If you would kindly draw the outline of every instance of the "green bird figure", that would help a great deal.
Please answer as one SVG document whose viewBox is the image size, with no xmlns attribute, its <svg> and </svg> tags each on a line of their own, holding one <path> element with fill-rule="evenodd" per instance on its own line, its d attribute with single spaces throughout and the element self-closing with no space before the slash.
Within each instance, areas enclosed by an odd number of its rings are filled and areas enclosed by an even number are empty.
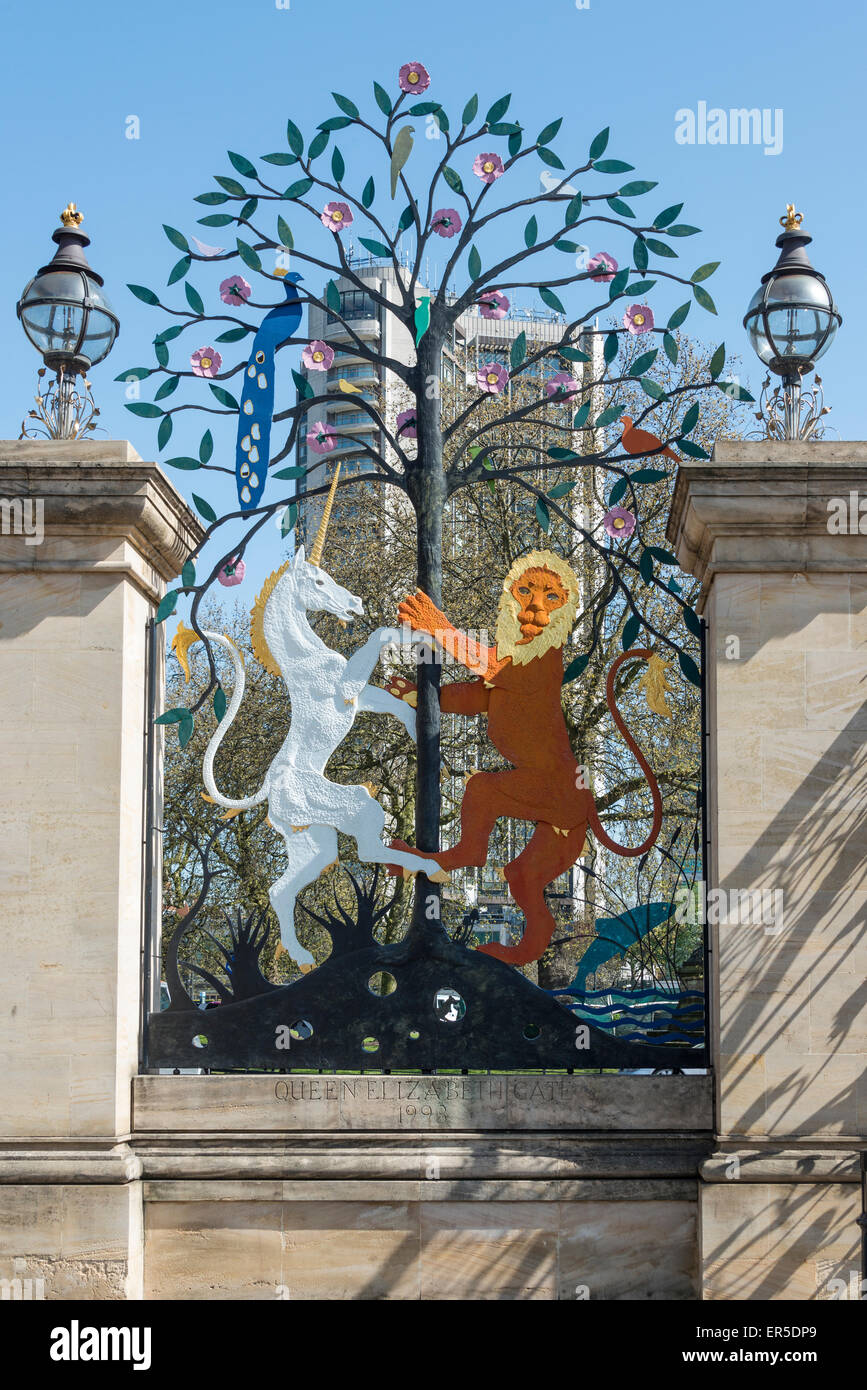
<svg viewBox="0 0 867 1390">
<path fill-rule="evenodd" d="M 391 163 L 391 198 L 395 199 L 398 180 L 400 173 L 407 161 L 412 150 L 414 141 L 414 130 L 408 126 L 403 128 L 396 134 Z"/>
<path fill-rule="evenodd" d="M 430 323 L 431 312 L 430 308 L 431 302 L 431 297 L 427 296 L 420 299 L 415 309 L 414 318 L 416 333 L 415 343 L 417 348 L 422 338 L 429 327 Z"/>
</svg>

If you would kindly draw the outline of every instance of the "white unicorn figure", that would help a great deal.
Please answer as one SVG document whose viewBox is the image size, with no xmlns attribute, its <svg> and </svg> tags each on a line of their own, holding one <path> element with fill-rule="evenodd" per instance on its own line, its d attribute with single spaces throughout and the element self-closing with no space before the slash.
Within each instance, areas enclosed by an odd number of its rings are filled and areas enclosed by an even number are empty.
<svg viewBox="0 0 867 1390">
<path fill-rule="evenodd" d="M 318 566 L 337 479 L 336 473 L 309 561 L 303 547 L 266 581 L 251 613 L 251 641 L 257 658 L 271 673 L 281 675 L 291 698 L 291 730 L 271 763 L 259 792 L 237 800 L 220 793 L 214 778 L 214 757 L 240 707 L 246 683 L 241 653 L 225 635 L 208 630 L 204 635 L 230 652 L 236 678 L 229 707 L 209 743 L 203 759 L 203 780 L 213 802 L 238 812 L 268 801 L 268 819 L 285 840 L 288 868 L 268 892 L 280 925 L 281 941 L 305 971 L 313 967 L 315 958 L 296 940 L 294 920 L 295 897 L 338 858 L 337 830 L 355 838 L 361 861 L 389 863 L 413 873 L 422 872 L 441 881 L 447 877 L 435 861 L 387 847 L 381 838 L 385 823 L 385 811 L 364 786 L 338 784 L 326 778 L 323 771 L 333 751 L 347 735 L 359 710 L 395 715 L 415 740 L 415 712 L 407 703 L 367 683 L 384 647 L 401 641 L 406 634 L 395 628 L 380 628 L 348 659 L 324 644 L 307 622 L 306 613 L 325 610 L 344 622 L 363 615 L 363 602 L 338 584 Z"/>
</svg>

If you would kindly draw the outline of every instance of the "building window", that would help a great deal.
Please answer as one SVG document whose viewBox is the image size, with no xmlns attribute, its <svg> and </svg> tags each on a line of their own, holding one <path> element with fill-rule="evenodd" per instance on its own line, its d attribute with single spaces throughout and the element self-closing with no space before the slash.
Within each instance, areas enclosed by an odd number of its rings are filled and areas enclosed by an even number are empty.
<svg viewBox="0 0 867 1390">
<path fill-rule="evenodd" d="M 339 317 L 329 312 L 327 320 L 329 324 L 338 323 L 342 319 L 346 321 L 360 319 L 379 319 L 379 310 L 377 304 L 366 292 L 359 290 L 343 291 L 340 296 L 341 308 Z"/>
</svg>

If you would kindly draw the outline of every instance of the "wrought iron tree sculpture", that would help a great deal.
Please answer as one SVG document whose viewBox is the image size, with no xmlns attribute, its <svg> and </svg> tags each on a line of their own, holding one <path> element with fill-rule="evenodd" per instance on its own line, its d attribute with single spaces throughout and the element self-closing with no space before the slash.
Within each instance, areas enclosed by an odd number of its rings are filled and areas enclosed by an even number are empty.
<svg viewBox="0 0 867 1390">
<path fill-rule="evenodd" d="M 198 607 L 208 587 L 231 569 L 276 513 L 283 513 L 283 534 L 295 525 L 298 490 L 293 485 L 306 471 L 294 466 L 280 468 L 304 430 L 317 461 L 335 445 L 327 426 L 319 425 L 316 413 L 335 398 L 292 371 L 299 400 L 271 416 L 276 359 L 282 348 L 307 345 L 305 364 L 314 372 L 322 364 L 320 346 L 297 334 L 303 306 L 316 306 L 342 326 L 355 354 L 400 379 L 414 403 L 393 428 L 375 403 L 353 393 L 353 404 L 372 421 L 387 447 L 378 448 L 359 438 L 358 449 L 373 465 L 364 480 L 399 489 L 410 499 L 417 520 L 417 585 L 439 605 L 443 511 L 453 493 L 486 480 L 508 479 L 531 494 L 542 531 L 555 517 L 580 531 L 606 577 L 599 604 L 616 601 L 630 611 L 623 635 L 624 650 L 645 635 L 676 655 L 686 679 L 700 680 L 694 656 L 700 620 L 683 599 L 684 642 L 655 629 L 636 592 L 646 585 L 678 593 L 665 571 L 675 556 L 641 540 L 640 487 L 665 475 L 646 460 L 661 454 L 676 460 L 675 449 L 694 457 L 708 457 L 690 438 L 699 420 L 699 403 L 688 399 L 677 432 L 665 439 L 642 427 L 661 403 L 672 400 L 650 374 L 660 346 L 639 354 L 625 375 L 616 373 L 621 335 L 661 339 L 661 348 L 674 363 L 678 351 L 674 336 L 693 300 L 710 313 L 717 312 L 705 285 L 718 262 L 702 264 L 691 275 L 669 268 L 678 255 L 673 246 L 699 229 L 679 221 L 682 202 L 642 221 L 628 200 L 644 197 L 657 186 L 634 176 L 633 165 L 607 156 L 609 129 L 594 136 L 586 156 L 565 160 L 552 148 L 563 119 L 552 120 L 534 139 L 510 116 L 511 97 L 496 99 L 480 118 L 475 95 L 466 104 L 455 128 L 439 101 L 421 97 L 431 79 L 421 63 L 405 63 L 398 76 L 396 99 L 373 83 L 380 120 L 363 114 L 353 100 L 335 92 L 336 112 L 318 125 L 309 143 L 290 119 L 286 150 L 261 156 L 263 164 L 298 176 L 282 189 L 246 156 L 228 153 L 234 175 L 216 177 L 217 188 L 195 200 L 212 209 L 199 221 L 235 233 L 234 248 L 212 247 L 169 226 L 167 238 L 182 253 L 167 282 L 183 284 L 187 307 L 173 307 L 145 286 L 129 286 L 140 300 L 168 312 L 175 321 L 155 334 L 156 365 L 123 372 L 118 380 L 162 378 L 152 403 L 136 400 L 127 407 L 137 415 L 159 420 L 158 447 L 165 449 L 179 414 L 191 410 L 238 419 L 238 469 L 215 462 L 211 430 L 204 431 L 197 457 L 171 458 L 170 467 L 237 476 L 241 508 L 219 518 L 207 500 L 193 493 L 209 539 L 240 518 L 249 524 L 238 541 L 199 579 L 195 567 L 198 549 L 187 559 L 180 586 L 162 601 L 160 621 L 172 612 L 181 593 L 192 596 L 191 629 L 199 636 Z M 559 340 L 538 350 L 521 333 L 512 343 L 508 368 L 500 361 L 480 365 L 476 390 L 456 420 L 443 422 L 439 386 L 444 347 L 459 317 L 474 305 L 488 319 L 504 318 L 515 289 L 535 292 L 562 322 Z M 416 847 L 437 850 L 440 832 L 439 667 L 435 661 L 419 662 Z M 391 315 L 415 343 L 415 362 L 408 365 L 362 339 L 344 314 L 337 278 L 367 294 L 383 315 Z M 619 439 L 580 457 L 572 448 L 575 432 L 614 426 L 622 407 L 604 403 L 626 379 L 639 382 L 648 403 Z M 562 503 L 584 469 L 605 469 L 614 477 L 608 503 L 612 511 L 584 529 Z M 581 365 L 581 382 L 568 369 L 492 421 L 478 407 L 532 373 L 544 356 Z M 171 344 L 207 325 L 227 325 L 212 341 L 224 348 L 253 337 L 252 349 L 229 366 L 217 346 L 197 344 L 184 366 L 170 365 Z M 366 251 L 395 269 L 396 300 L 358 274 L 342 235 L 351 227 Z M 212 313 L 189 278 L 194 267 L 231 262 L 236 272 L 219 285 L 222 308 Z M 598 374 L 581 344 L 581 333 L 598 316 L 626 304 L 620 325 L 604 333 L 603 366 Z M 212 695 L 219 718 L 226 703 L 210 648 L 210 682 L 191 709 L 177 708 L 161 718 L 178 724 L 183 743 L 192 730 L 195 711 Z M 563 429 L 563 447 L 538 448 L 529 441 L 518 456 L 502 442 L 502 426 Z M 629 237 L 628 261 L 622 267 L 607 250 L 584 260 L 576 237 L 600 230 Z M 418 878 L 409 950 L 442 928 L 425 913 L 424 901 L 439 888 L 421 875 Z M 686 287 L 689 296 L 658 325 L 646 299 L 662 280 Z M 721 381 L 724 344 L 713 355 L 707 380 L 674 389 L 685 398 L 713 387 L 752 400 L 740 386 Z M 358 193 L 337 142 L 340 133 L 358 147 L 357 167 L 371 168 L 371 155 L 362 153 L 366 141 L 383 171 L 369 176 Z M 422 270 L 432 244 L 447 249 L 447 264 L 429 285 Z M 255 300 L 245 275 L 253 272 L 266 288 L 280 286 L 286 301 Z M 169 403 L 181 384 L 206 384 L 211 396 Z M 565 679 L 576 679 L 593 653 L 600 623 L 593 621 L 590 650 L 573 660 Z M 294 271 L 319 271 L 327 286 L 321 299 Z M 523 173 L 541 174 L 540 191 L 515 188 Z M 422 147 L 434 166 L 416 192 Z M 558 425 L 564 403 L 583 401 L 574 418 Z M 412 148 L 421 121 L 435 138 Z M 233 378 L 243 381 L 242 402 L 226 386 Z M 568 471 L 572 475 L 548 488 L 544 478 Z M 263 213 L 276 213 L 276 228 L 263 227 Z M 277 483 L 291 479 L 293 486 L 280 497 Z M 464 288 L 450 291 L 455 276 L 464 275 Z M 358 485 L 353 476 L 341 480 L 341 489 Z"/>
</svg>

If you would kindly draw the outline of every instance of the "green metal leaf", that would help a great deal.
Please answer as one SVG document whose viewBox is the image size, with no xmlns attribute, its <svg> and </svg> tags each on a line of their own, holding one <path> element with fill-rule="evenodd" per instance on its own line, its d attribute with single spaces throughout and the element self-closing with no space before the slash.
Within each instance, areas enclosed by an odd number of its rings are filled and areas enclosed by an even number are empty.
<svg viewBox="0 0 867 1390">
<path fill-rule="evenodd" d="M 684 606 L 682 613 L 684 622 L 689 631 L 695 636 L 700 638 L 702 634 L 702 625 L 699 618 L 692 608 L 688 606 Z"/>
<path fill-rule="evenodd" d="M 413 104 L 409 109 L 409 114 L 416 116 L 425 116 L 437 113 L 442 110 L 442 106 L 440 102 L 427 100 Z"/>
<path fill-rule="evenodd" d="M 633 645 L 639 633 L 641 624 L 639 618 L 633 614 L 625 623 L 621 637 L 621 644 L 624 651 L 629 650 Z"/>
<path fill-rule="evenodd" d="M 275 472 L 270 475 L 273 477 L 280 480 L 304 478 L 306 475 L 306 468 L 303 466 L 292 466 Z"/>
<path fill-rule="evenodd" d="M 232 224 L 235 220 L 232 214 L 222 213 L 211 214 L 197 220 L 199 225 L 210 227 L 221 227 Z"/>
<path fill-rule="evenodd" d="M 649 260 L 647 244 L 642 237 L 637 237 L 634 243 L 633 250 L 633 262 L 636 269 L 643 273 L 647 270 Z"/>
<path fill-rule="evenodd" d="M 164 413 L 160 407 L 146 402 L 133 402 L 131 403 L 126 403 L 126 409 L 138 416 L 145 418 L 161 418 Z"/>
<path fill-rule="evenodd" d="M 646 377 L 641 377 L 640 384 L 648 397 L 656 401 L 660 401 L 666 399 L 666 393 L 663 387 L 656 382 Z"/>
<path fill-rule="evenodd" d="M 179 324 L 173 324 L 161 331 L 155 336 L 154 343 L 161 342 L 167 342 L 179 336 L 184 330 L 185 325 Z"/>
<path fill-rule="evenodd" d="M 573 429 L 580 430 L 584 428 L 588 419 L 591 407 L 591 402 L 588 398 L 578 409 L 573 419 Z"/>
<path fill-rule="evenodd" d="M 703 460 L 709 460 L 711 455 L 704 450 L 701 446 L 689 440 L 680 439 L 677 446 L 687 456 Z"/>
<path fill-rule="evenodd" d="M 679 434 L 681 436 L 685 436 L 691 433 L 698 423 L 700 413 L 698 404 L 693 403 L 688 409 L 681 423 Z"/>
<path fill-rule="evenodd" d="M 167 414 L 163 418 L 160 423 L 158 430 L 157 439 L 158 451 L 162 451 L 171 436 L 173 425 L 173 420 L 172 416 Z"/>
<path fill-rule="evenodd" d="M 522 132 L 519 126 L 508 138 L 508 151 L 510 156 L 515 157 L 521 149 L 522 141 Z M 492 484 L 492 491 L 495 491 Z"/>
<path fill-rule="evenodd" d="M 180 380 L 180 375 L 175 375 L 168 378 L 159 388 L 156 392 L 154 397 L 155 401 L 164 399 L 172 394 L 178 387 Z"/>
<path fill-rule="evenodd" d="M 192 736 L 194 728 L 194 717 L 191 711 L 185 709 L 184 716 L 179 725 L 178 732 L 178 739 L 179 745 L 182 749 L 188 744 Z"/>
<path fill-rule="evenodd" d="M 481 276 L 482 270 L 481 258 L 477 248 L 473 245 L 470 250 L 468 261 L 468 271 L 471 281 L 475 281 Z"/>
<path fill-rule="evenodd" d="M 589 158 L 591 161 L 599 158 L 607 147 L 609 138 L 610 128 L 606 128 L 595 137 L 591 143 L 589 151 Z"/>
<path fill-rule="evenodd" d="M 154 350 L 157 361 L 161 367 L 167 367 L 169 359 L 169 351 L 164 339 L 155 339 L 154 344 Z"/>
<path fill-rule="evenodd" d="M 686 302 L 673 312 L 668 321 L 667 328 L 669 332 L 674 332 L 685 320 L 690 310 L 691 306 L 691 302 Z"/>
<path fill-rule="evenodd" d="M 579 248 L 577 243 L 562 238 L 554 243 L 555 249 L 568 254 L 576 254 Z"/>
<path fill-rule="evenodd" d="M 215 180 L 226 193 L 235 197 L 246 198 L 247 194 L 247 190 L 236 180 L 229 177 L 221 176 L 215 176 Z"/>
<path fill-rule="evenodd" d="M 582 193 L 578 192 L 570 201 L 567 207 L 565 217 L 565 225 L 568 227 L 575 225 L 578 221 L 581 215 L 583 203 Z"/>
<path fill-rule="evenodd" d="M 348 116 L 332 116 L 319 123 L 317 128 L 319 132 L 328 135 L 338 130 L 343 129 L 353 123 Z"/>
<path fill-rule="evenodd" d="M 185 282 L 184 288 L 187 301 L 194 313 L 203 317 L 205 313 L 204 304 L 199 293 L 189 282 Z"/>
<path fill-rule="evenodd" d="M 215 715 L 218 722 L 221 722 L 225 714 L 227 706 L 227 699 L 224 690 L 218 685 L 213 698 L 213 706 Z"/>
<path fill-rule="evenodd" d="M 541 497 L 537 497 L 535 505 L 535 512 L 537 521 L 541 529 L 546 533 L 549 531 L 551 522 L 550 512 L 545 499 Z"/>
<path fill-rule="evenodd" d="M 282 196 L 286 200 L 294 200 L 303 197 L 313 186 L 314 180 L 308 177 L 305 177 L 290 185 L 284 192 Z"/>
<path fill-rule="evenodd" d="M 571 462 L 580 461 L 580 456 L 570 449 L 558 446 L 554 446 L 547 449 L 547 455 L 553 459 L 564 462 Z"/>
<path fill-rule="evenodd" d="M 692 287 L 695 298 L 699 305 L 715 316 L 717 312 L 715 304 L 709 293 L 700 284 L 696 284 Z"/>
<path fill-rule="evenodd" d="M 301 399 L 308 399 L 314 396 L 315 392 L 309 381 L 294 369 L 292 369 L 292 377 Z"/>
<path fill-rule="evenodd" d="M 444 166 L 443 171 L 443 177 L 445 181 L 452 190 L 460 195 L 463 191 L 463 186 L 459 174 L 448 166 Z"/>
<path fill-rule="evenodd" d="M 339 148 L 335 145 L 332 154 L 331 167 L 334 180 L 339 186 L 342 182 L 346 171 L 345 161 Z"/>
<path fill-rule="evenodd" d="M 655 228 L 661 229 L 669 225 L 679 214 L 683 207 L 683 203 L 666 208 L 655 217 L 653 224 Z"/>
<path fill-rule="evenodd" d="M 363 191 L 361 199 L 364 208 L 369 209 L 373 203 L 375 195 L 375 184 L 372 176 L 368 178 Z"/>
<path fill-rule="evenodd" d="M 252 197 L 243 205 L 238 214 L 238 221 L 249 221 L 255 215 L 259 201 L 257 197 Z"/>
<path fill-rule="evenodd" d="M 628 484 L 628 478 L 620 478 L 615 482 L 610 491 L 607 504 L 611 507 L 615 506 L 621 499 L 626 491 Z"/>
<path fill-rule="evenodd" d="M 700 687 L 701 683 L 701 679 L 698 667 L 691 657 L 682 652 L 678 652 L 678 656 L 680 668 L 685 677 L 695 686 Z"/>
<path fill-rule="evenodd" d="M 537 148 L 537 153 L 540 159 L 546 164 L 553 168 L 560 170 L 564 170 L 565 166 L 560 158 L 553 151 L 541 146 Z"/>
<path fill-rule="evenodd" d="M 330 279 L 326 287 L 326 303 L 329 310 L 335 314 L 340 314 L 341 302 L 340 294 L 335 281 Z"/>
<path fill-rule="evenodd" d="M 282 216 L 278 215 L 277 222 L 277 232 L 282 246 L 290 250 L 294 249 L 294 239 L 291 229 L 288 224 Z"/>
<path fill-rule="evenodd" d="M 666 332 L 663 336 L 663 347 L 667 356 L 672 364 L 676 366 L 678 359 L 678 348 L 676 340 L 672 337 L 670 333 Z"/>
<path fill-rule="evenodd" d="M 180 456 L 163 461 L 167 466 L 171 466 L 183 471 L 193 471 L 201 468 L 200 460 L 185 456 Z"/>
<path fill-rule="evenodd" d="M 158 625 L 174 612 L 180 590 L 172 590 L 165 595 L 158 606 L 155 617 L 155 621 Z M 162 719 L 155 722 L 172 722 L 163 715 Z"/>
<path fill-rule="evenodd" d="M 553 500 L 558 500 L 566 495 L 573 490 L 577 483 L 577 479 L 573 479 L 558 484 L 549 490 L 549 497 Z"/>
<path fill-rule="evenodd" d="M 212 191 L 197 196 L 193 200 L 207 206 L 213 206 L 226 203 L 229 199 L 228 194 Z"/>
<path fill-rule="evenodd" d="M 500 121 L 508 108 L 511 100 L 511 93 L 495 101 L 488 111 L 485 120 L 487 125 L 495 124 Z"/>
<path fill-rule="evenodd" d="M 291 503 L 285 510 L 281 522 L 281 536 L 284 537 L 292 531 L 296 525 L 298 509 L 296 503 Z"/>
<path fill-rule="evenodd" d="M 557 312 L 565 315 L 565 309 L 562 303 L 556 294 L 550 289 L 546 287 L 540 287 L 539 292 L 540 298 L 548 307 Z"/>
<path fill-rule="evenodd" d="M 726 349 L 724 341 L 718 347 L 711 358 L 709 366 L 709 371 L 711 376 L 715 381 L 719 376 L 725 363 Z"/>
<path fill-rule="evenodd" d="M 617 357 L 619 350 L 619 337 L 617 333 L 612 330 L 606 337 L 603 347 L 603 355 L 605 363 L 609 365 Z"/>
<path fill-rule="evenodd" d="M 721 262 L 707 263 L 698 268 L 691 276 L 691 280 L 693 284 L 703 281 L 711 276 L 719 266 Z"/>
<path fill-rule="evenodd" d="M 154 723 L 160 725 L 167 726 L 180 723 L 184 717 L 189 712 L 183 707 L 175 707 L 154 718 Z"/>
<path fill-rule="evenodd" d="M 308 148 L 308 161 L 313 161 L 321 155 L 327 146 L 329 139 L 329 131 L 327 130 L 321 130 L 313 137 Z"/>
<path fill-rule="evenodd" d="M 667 227 L 668 235 L 678 237 L 691 236 L 699 233 L 700 229 L 691 225 L 683 224 L 678 224 Z"/>
<path fill-rule="evenodd" d="M 539 134 L 536 139 L 536 144 L 546 146 L 555 138 L 559 131 L 562 124 L 563 119 L 562 117 L 555 120 L 545 127 Z"/>
<path fill-rule="evenodd" d="M 127 382 L 131 379 L 140 380 L 144 380 L 152 374 L 155 369 L 143 367 L 136 367 L 125 370 L 113 379 L 117 382 Z"/>
<path fill-rule="evenodd" d="M 360 116 L 358 107 L 348 98 L 336 92 L 331 92 L 335 102 L 343 113 L 354 120 L 358 120 Z"/>
<path fill-rule="evenodd" d="M 298 161 L 298 156 L 284 152 L 275 152 L 261 156 L 263 161 L 273 165 L 282 166 L 288 166 L 293 164 Z"/>
<path fill-rule="evenodd" d="M 628 285 L 628 291 L 630 295 L 643 295 L 649 292 L 656 284 L 656 280 L 642 280 L 634 282 Z"/>
<path fill-rule="evenodd" d="M 615 174 L 628 172 L 634 169 L 634 166 L 619 160 L 602 160 L 594 162 L 594 169 L 598 172 L 606 174 Z"/>
<path fill-rule="evenodd" d="M 570 346 L 565 346 L 558 349 L 560 355 L 570 360 L 587 363 L 591 360 L 589 354 Z"/>
<path fill-rule="evenodd" d="M 219 343 L 231 343 L 239 341 L 256 330 L 250 327 L 236 327 L 230 329 L 216 337 L 215 341 Z"/>
<path fill-rule="evenodd" d="M 632 483 L 649 483 L 659 481 L 668 477 L 668 473 L 664 470 L 649 468 L 641 468 L 632 473 L 630 477 Z"/>
<path fill-rule="evenodd" d="M 182 585 L 185 589 L 189 589 L 195 586 L 196 578 L 195 563 L 191 560 L 187 560 L 183 566 L 181 575 Z"/>
<path fill-rule="evenodd" d="M 605 428 L 617 422 L 623 412 L 623 407 L 620 403 L 608 407 L 600 413 L 599 417 L 596 419 L 594 428 Z"/>
<path fill-rule="evenodd" d="M 304 140 L 302 134 L 298 128 L 291 120 L 287 120 L 287 142 L 295 156 L 299 158 L 302 156 L 304 148 Z"/>
<path fill-rule="evenodd" d="M 624 268 L 616 273 L 609 284 L 609 301 L 613 300 L 623 294 L 626 290 L 628 283 L 630 273 L 628 268 Z"/>
<path fill-rule="evenodd" d="M 648 548 L 652 554 L 660 563 L 668 565 L 677 566 L 677 557 L 671 552 L 659 546 L 651 545 Z"/>
<path fill-rule="evenodd" d="M 192 492 L 192 500 L 199 514 L 210 523 L 217 521 L 217 514 L 211 505 L 204 499 Z"/>
<path fill-rule="evenodd" d="M 658 349 L 653 349 L 637 356 L 629 367 L 630 374 L 639 377 L 643 375 L 652 365 L 658 354 Z"/>
<path fill-rule="evenodd" d="M 606 201 L 613 212 L 622 217 L 635 218 L 635 213 L 627 204 L 617 197 L 609 197 Z"/>
<path fill-rule="evenodd" d="M 510 351 L 510 365 L 513 372 L 520 367 L 526 356 L 526 333 L 522 330 L 515 338 L 512 343 Z"/>
<path fill-rule="evenodd" d="M 538 235 L 538 224 L 535 216 L 531 216 L 525 227 L 524 234 L 525 245 L 528 249 L 535 245 Z"/>
<path fill-rule="evenodd" d="M 725 381 L 717 381 L 716 384 L 724 393 L 735 400 L 747 402 L 754 402 L 754 397 L 747 390 L 736 383 Z"/>
<path fill-rule="evenodd" d="M 473 95 L 468 101 L 465 106 L 462 115 L 462 125 L 467 126 L 472 123 L 476 116 L 478 111 L 478 95 Z"/>
<path fill-rule="evenodd" d="M 585 654 L 581 654 L 572 660 L 566 668 L 562 682 L 563 685 L 570 683 L 579 677 L 585 670 L 589 662 L 589 655 Z"/>
<path fill-rule="evenodd" d="M 390 116 L 392 109 L 392 103 L 387 93 L 378 82 L 374 81 L 373 86 L 377 104 L 384 115 Z"/>
<path fill-rule="evenodd" d="M 652 581 L 654 572 L 653 563 L 653 557 L 650 551 L 646 549 L 642 551 L 639 563 L 639 568 L 640 574 L 645 583 L 649 583 Z"/>
<path fill-rule="evenodd" d="M 656 181 L 636 180 L 624 184 L 620 187 L 619 192 L 622 197 L 626 197 L 641 196 L 657 186 Z"/>
<path fill-rule="evenodd" d="M 655 238 L 647 237 L 646 242 L 649 249 L 657 256 L 667 258 L 677 258 L 678 253 L 666 243 Z"/>
<path fill-rule="evenodd" d="M 213 453 L 213 437 L 211 432 L 208 428 L 202 437 L 199 448 L 199 457 L 202 463 L 208 463 Z"/>
<path fill-rule="evenodd" d="M 185 235 L 179 231 L 163 223 L 163 229 L 170 242 L 178 249 L 184 252 L 189 252 L 190 249 L 188 241 Z"/>
<path fill-rule="evenodd" d="M 235 397 L 223 388 L 217 385 L 210 380 L 208 384 L 211 391 L 220 404 L 235 412 L 239 411 L 239 405 Z"/>
<path fill-rule="evenodd" d="M 359 241 L 373 256 L 383 258 L 391 258 L 391 252 L 387 246 L 380 242 L 369 238 L 359 237 Z"/>
<path fill-rule="evenodd" d="M 250 245 L 239 239 L 236 242 L 238 252 L 241 258 L 247 266 L 256 271 L 261 271 L 262 267 L 261 261 L 257 253 Z"/>
<path fill-rule="evenodd" d="M 249 159 L 242 155 L 228 150 L 228 157 L 234 168 L 245 177 L 252 178 L 256 178 L 256 169 Z"/>
<path fill-rule="evenodd" d="M 159 304 L 159 300 L 156 294 L 148 288 L 137 285 L 129 284 L 127 287 L 133 295 L 143 302 L 154 307 Z"/>
</svg>

